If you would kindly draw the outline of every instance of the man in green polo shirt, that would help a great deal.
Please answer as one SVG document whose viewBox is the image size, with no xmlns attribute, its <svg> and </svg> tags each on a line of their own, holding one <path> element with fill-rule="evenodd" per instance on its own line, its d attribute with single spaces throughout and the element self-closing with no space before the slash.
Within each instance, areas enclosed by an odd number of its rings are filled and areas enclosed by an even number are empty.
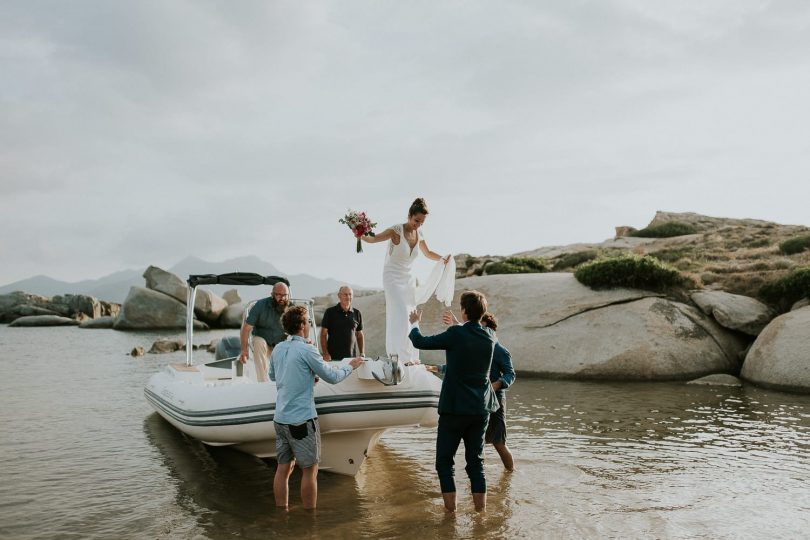
<svg viewBox="0 0 810 540">
<path fill-rule="evenodd" d="M 241 363 L 246 364 L 248 356 L 248 338 L 252 333 L 251 346 L 252 344 L 254 365 L 258 382 L 265 382 L 269 381 L 268 372 L 268 359 L 275 345 L 286 340 L 287 336 L 282 326 L 281 316 L 290 303 L 289 289 L 285 283 L 276 283 L 273 287 L 271 296 L 256 302 L 250 310 L 241 329 L 240 336 L 241 353 L 239 359 Z"/>
</svg>

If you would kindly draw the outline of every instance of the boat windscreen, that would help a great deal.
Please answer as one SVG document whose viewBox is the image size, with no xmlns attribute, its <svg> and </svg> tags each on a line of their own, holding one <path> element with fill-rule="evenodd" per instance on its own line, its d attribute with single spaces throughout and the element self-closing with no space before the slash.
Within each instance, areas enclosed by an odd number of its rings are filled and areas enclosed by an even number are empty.
<svg viewBox="0 0 810 540">
<path fill-rule="evenodd" d="M 190 275 L 187 281 L 188 285 L 193 288 L 199 285 L 211 285 L 215 284 L 255 286 L 262 285 L 274 285 L 277 283 L 284 283 L 289 286 L 290 284 L 287 278 L 276 276 L 264 276 L 255 273 L 235 272 L 220 275 L 212 274 L 194 275 Z"/>
</svg>

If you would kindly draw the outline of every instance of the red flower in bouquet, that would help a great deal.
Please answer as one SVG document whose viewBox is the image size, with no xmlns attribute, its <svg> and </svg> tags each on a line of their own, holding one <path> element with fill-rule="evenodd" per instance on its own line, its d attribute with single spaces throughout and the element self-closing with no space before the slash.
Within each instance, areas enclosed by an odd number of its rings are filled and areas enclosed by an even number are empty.
<svg viewBox="0 0 810 540">
<path fill-rule="evenodd" d="M 356 251 L 358 253 L 362 252 L 362 248 L 361 237 L 366 236 L 374 237 L 375 235 L 373 229 L 377 224 L 370 221 L 365 212 L 357 212 L 350 209 L 348 212 L 339 222 L 347 225 L 352 231 L 357 240 Z"/>
</svg>

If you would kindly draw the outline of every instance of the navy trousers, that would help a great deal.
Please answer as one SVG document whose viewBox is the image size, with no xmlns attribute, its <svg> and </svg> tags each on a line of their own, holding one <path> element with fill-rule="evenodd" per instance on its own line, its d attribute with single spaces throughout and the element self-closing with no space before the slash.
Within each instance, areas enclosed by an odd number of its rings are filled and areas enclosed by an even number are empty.
<svg viewBox="0 0 810 540">
<path fill-rule="evenodd" d="M 436 459 L 435 466 L 439 477 L 442 493 L 456 492 L 454 477 L 454 457 L 461 441 L 464 441 L 466 465 L 465 469 L 470 480 L 473 493 L 486 493 L 486 483 L 483 466 L 484 456 L 484 440 L 490 414 L 478 415 L 466 415 L 440 414 L 436 445 Z"/>
</svg>

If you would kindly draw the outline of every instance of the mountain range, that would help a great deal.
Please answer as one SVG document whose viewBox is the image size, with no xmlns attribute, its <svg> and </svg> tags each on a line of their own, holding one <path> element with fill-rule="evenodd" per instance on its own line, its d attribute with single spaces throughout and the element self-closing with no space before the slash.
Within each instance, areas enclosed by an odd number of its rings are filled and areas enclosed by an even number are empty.
<svg viewBox="0 0 810 540">
<path fill-rule="evenodd" d="M 189 256 L 166 270 L 185 280 L 191 274 L 221 274 L 240 271 L 287 277 L 291 284 L 291 295 L 296 298 L 305 298 L 325 295 L 336 292 L 343 282 L 327 278 L 319 278 L 306 274 L 287 275 L 271 264 L 254 256 L 241 257 L 219 262 L 212 262 Z M 57 280 L 42 274 L 0 287 L 0 294 L 21 291 L 50 297 L 65 294 L 83 294 L 110 302 L 122 303 L 132 285 L 144 287 L 143 270 L 128 269 L 116 272 L 94 280 L 84 280 L 74 283 Z M 226 290 L 237 288 L 242 300 L 254 300 L 268 295 L 268 287 L 238 287 L 217 285 L 205 287 L 221 296 Z M 365 288 L 352 285 L 357 291 Z"/>
</svg>

